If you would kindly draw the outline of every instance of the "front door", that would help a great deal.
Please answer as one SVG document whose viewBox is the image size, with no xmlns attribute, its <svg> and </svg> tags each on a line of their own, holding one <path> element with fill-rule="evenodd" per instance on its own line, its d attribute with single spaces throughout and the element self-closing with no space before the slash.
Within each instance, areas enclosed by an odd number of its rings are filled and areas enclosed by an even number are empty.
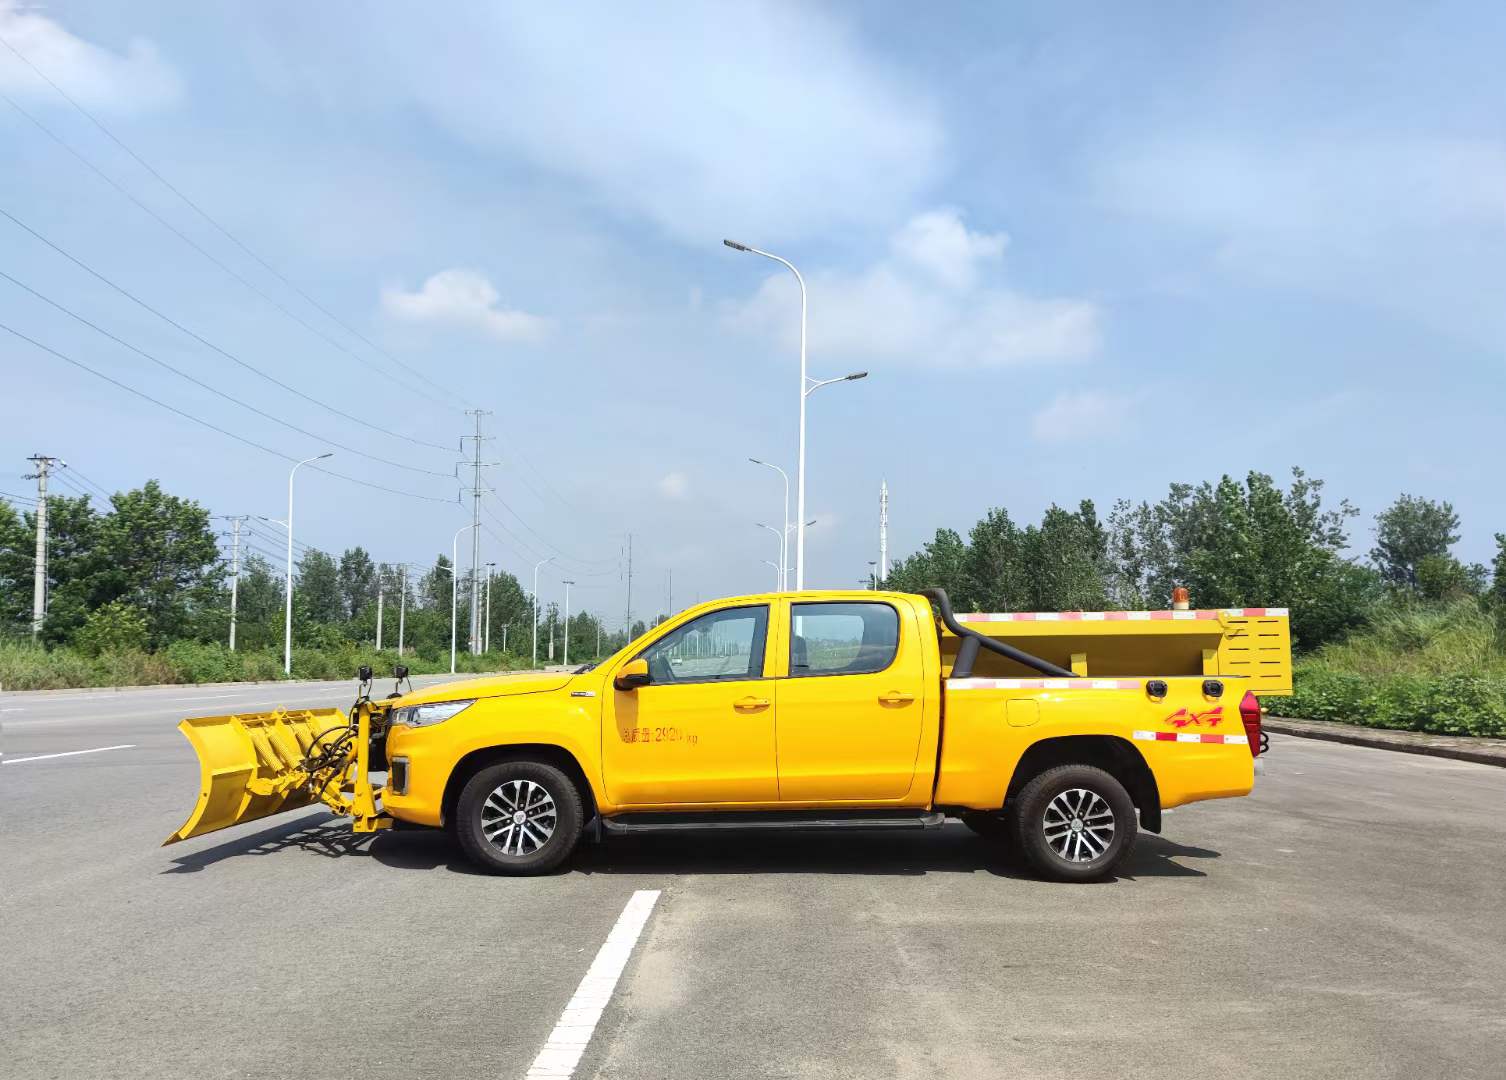
<svg viewBox="0 0 1506 1080">
<path fill-rule="evenodd" d="M 769 607 L 765 603 L 713 611 L 674 629 L 634 656 L 648 662 L 651 684 L 621 692 L 608 683 L 602 692 L 607 696 L 602 734 L 605 783 L 609 799 L 619 806 L 770 802 L 778 800 L 775 758 L 775 682 L 765 678 L 769 633 Z"/>
<path fill-rule="evenodd" d="M 780 800 L 882 802 L 903 800 L 912 786 L 922 729 L 926 686 L 921 659 L 908 653 L 918 648 L 914 630 L 902 635 L 900 610 L 886 601 L 791 603 L 787 677 L 779 682 L 777 736 Z"/>
</svg>

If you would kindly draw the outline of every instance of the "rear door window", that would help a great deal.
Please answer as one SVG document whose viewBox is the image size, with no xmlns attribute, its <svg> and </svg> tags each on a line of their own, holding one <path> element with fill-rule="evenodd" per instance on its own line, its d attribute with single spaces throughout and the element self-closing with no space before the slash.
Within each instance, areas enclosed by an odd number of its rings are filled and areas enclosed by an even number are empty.
<svg viewBox="0 0 1506 1080">
<path fill-rule="evenodd" d="M 882 672 L 893 663 L 898 649 L 899 620 L 897 611 L 885 602 L 832 602 L 828 603 L 796 603 L 791 606 L 791 629 L 789 671 L 790 677 L 845 675 Z"/>
</svg>

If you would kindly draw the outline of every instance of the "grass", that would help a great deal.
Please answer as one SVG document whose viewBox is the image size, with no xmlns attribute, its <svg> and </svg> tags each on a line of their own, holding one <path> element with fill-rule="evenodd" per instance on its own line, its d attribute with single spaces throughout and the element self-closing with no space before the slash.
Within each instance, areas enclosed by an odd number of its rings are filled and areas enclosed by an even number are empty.
<svg viewBox="0 0 1506 1080">
<path fill-rule="evenodd" d="M 92 656 L 70 648 L 46 649 L 28 643 L 0 642 L 0 686 L 7 690 L 30 690 L 190 683 L 272 681 L 283 678 L 281 654 L 265 651 L 231 651 L 221 643 L 176 642 L 159 651 L 119 650 Z M 388 675 L 399 661 L 407 665 L 413 675 L 449 672 L 449 657 L 408 653 L 399 659 L 394 650 L 378 651 L 352 644 L 331 648 L 294 650 L 292 678 L 304 680 L 353 679 L 360 664 L 370 664 L 380 676 Z M 478 656 L 462 653 L 457 658 L 458 671 L 475 673 L 513 670 L 527 666 L 527 658 L 495 652 Z"/>
<path fill-rule="evenodd" d="M 1296 669 L 1295 694 L 1275 708 L 1281 715 L 1442 734 L 1506 737 L 1506 655 L 1496 623 L 1480 602 L 1462 599 L 1445 605 L 1399 605 L 1381 610 L 1365 630 L 1299 661 Z"/>
</svg>

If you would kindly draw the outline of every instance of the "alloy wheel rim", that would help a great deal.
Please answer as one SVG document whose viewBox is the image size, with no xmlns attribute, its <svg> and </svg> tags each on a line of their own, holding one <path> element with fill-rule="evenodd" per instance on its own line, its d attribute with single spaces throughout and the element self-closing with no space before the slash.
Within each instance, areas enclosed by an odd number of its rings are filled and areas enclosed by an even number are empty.
<svg viewBox="0 0 1506 1080">
<path fill-rule="evenodd" d="M 520 857 L 534 854 L 548 843 L 556 828 L 558 817 L 555 801 L 551 793 L 541 785 L 531 780 L 508 780 L 497 786 L 484 801 L 481 812 L 481 826 L 484 837 L 505 855 Z"/>
<path fill-rule="evenodd" d="M 1048 845 L 1057 856 L 1068 862 L 1090 862 L 1104 855 L 1112 843 L 1115 830 L 1114 813 L 1106 801 L 1096 792 L 1083 788 L 1072 788 L 1058 794 L 1047 806 L 1042 819 L 1043 835 Z"/>
</svg>

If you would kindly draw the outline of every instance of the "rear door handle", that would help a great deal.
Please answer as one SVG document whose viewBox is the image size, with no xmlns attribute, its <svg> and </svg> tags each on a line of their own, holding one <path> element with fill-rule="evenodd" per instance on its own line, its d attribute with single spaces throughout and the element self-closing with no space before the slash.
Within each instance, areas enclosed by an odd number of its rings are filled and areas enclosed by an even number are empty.
<svg viewBox="0 0 1506 1080">
<path fill-rule="evenodd" d="M 883 704 L 906 704 L 914 701 L 914 695 L 909 693 L 894 691 L 890 691 L 885 693 L 880 694 L 878 700 Z"/>
<path fill-rule="evenodd" d="M 734 708 L 740 710 L 749 710 L 765 708 L 770 705 L 770 700 L 762 698 L 757 698 L 749 696 L 739 699 L 732 704 Z"/>
</svg>

